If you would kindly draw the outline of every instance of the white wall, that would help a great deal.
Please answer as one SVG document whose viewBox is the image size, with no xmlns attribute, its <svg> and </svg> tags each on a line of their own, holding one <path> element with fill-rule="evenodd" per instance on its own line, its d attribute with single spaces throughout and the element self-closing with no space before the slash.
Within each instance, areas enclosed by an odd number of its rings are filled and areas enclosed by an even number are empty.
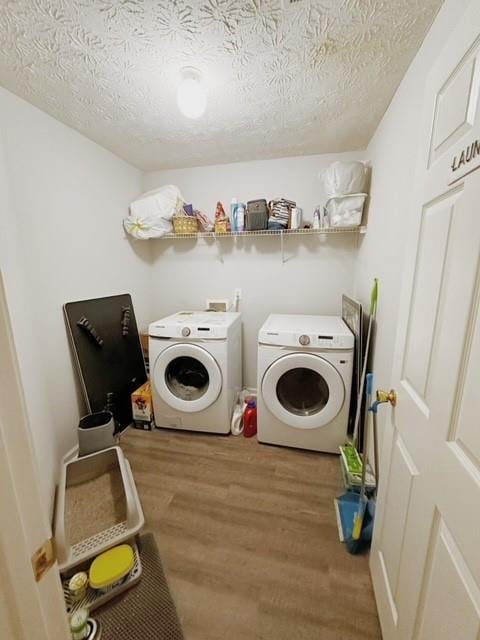
<svg viewBox="0 0 480 640">
<path fill-rule="evenodd" d="M 140 172 L 89 140 L 8 92 L 0 88 L 0 185 L 2 196 L 0 211 L 0 267 L 4 274 L 34 443 L 42 474 L 43 492 L 47 506 L 51 509 L 58 466 L 61 458 L 76 442 L 76 426 L 79 415 L 84 409 L 71 359 L 62 312 L 63 302 L 131 291 L 140 324 L 145 325 L 150 321 L 148 283 L 151 248 L 148 244 L 133 245 L 126 239 L 121 223 L 129 203 L 141 190 Z"/>
<path fill-rule="evenodd" d="M 154 312 L 158 317 L 186 308 L 204 309 L 208 297 L 233 298 L 234 287 L 242 288 L 241 309 L 244 329 L 244 384 L 256 387 L 256 341 L 259 328 L 270 313 L 298 313 L 337 314 L 341 312 L 341 293 L 352 293 L 356 238 L 347 236 L 322 239 L 316 236 L 306 237 L 290 237 L 285 240 L 288 261 L 282 265 L 279 237 L 261 238 L 223 239 L 218 241 L 224 262 L 220 262 L 215 244 L 211 241 L 197 240 L 153 241 L 155 255 L 153 288 Z M 154 172 L 146 174 L 144 183 L 146 190 L 170 183 L 178 185 L 186 200 L 213 218 L 217 200 L 221 200 L 228 208 L 232 195 L 242 201 L 258 198 L 286 197 L 295 200 L 304 210 L 305 217 L 311 220 L 315 206 L 325 200 L 318 173 L 336 159 L 357 159 L 358 153 L 345 154 L 311 156 Z"/>
<path fill-rule="evenodd" d="M 390 385 L 399 302 L 407 237 L 409 216 L 416 214 L 412 209 L 412 195 L 423 110 L 423 95 L 425 83 L 431 65 L 469 0 L 447 0 L 440 11 L 420 50 L 412 63 L 384 117 L 365 153 L 365 157 L 373 166 L 370 204 L 368 214 L 368 230 L 362 241 L 358 253 L 355 270 L 356 276 L 355 288 L 356 296 L 368 307 L 371 286 L 374 276 L 380 279 L 380 291 L 376 342 L 375 373 L 377 386 L 386 388 Z"/>
</svg>

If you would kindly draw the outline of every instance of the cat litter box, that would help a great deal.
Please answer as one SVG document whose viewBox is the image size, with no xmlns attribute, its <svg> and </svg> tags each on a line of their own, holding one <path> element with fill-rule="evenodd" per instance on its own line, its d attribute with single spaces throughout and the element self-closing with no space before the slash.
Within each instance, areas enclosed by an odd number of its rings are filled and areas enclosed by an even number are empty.
<svg viewBox="0 0 480 640">
<path fill-rule="evenodd" d="M 60 573 L 64 573 L 97 556 L 105 550 L 133 539 L 140 531 L 144 524 L 144 516 L 129 463 L 119 447 L 114 447 L 63 463 L 57 497 L 55 521 L 55 535 Z"/>
</svg>

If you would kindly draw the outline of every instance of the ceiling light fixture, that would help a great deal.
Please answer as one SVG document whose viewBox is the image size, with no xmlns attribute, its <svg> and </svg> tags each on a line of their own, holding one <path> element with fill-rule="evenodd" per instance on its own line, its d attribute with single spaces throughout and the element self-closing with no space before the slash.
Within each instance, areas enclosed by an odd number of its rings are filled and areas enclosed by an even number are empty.
<svg viewBox="0 0 480 640">
<path fill-rule="evenodd" d="M 201 117 L 205 111 L 207 102 L 207 96 L 200 72 L 196 69 L 192 67 L 186 67 L 181 70 L 181 78 L 177 90 L 177 103 L 182 114 L 189 118 L 195 119 Z"/>
</svg>

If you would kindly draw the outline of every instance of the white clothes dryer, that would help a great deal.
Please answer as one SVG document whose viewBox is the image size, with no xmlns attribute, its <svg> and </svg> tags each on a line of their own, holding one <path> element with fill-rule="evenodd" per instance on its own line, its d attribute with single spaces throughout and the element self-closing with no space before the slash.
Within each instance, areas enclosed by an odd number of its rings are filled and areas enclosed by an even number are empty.
<svg viewBox="0 0 480 640">
<path fill-rule="evenodd" d="M 280 315 L 270 315 L 260 330 L 258 339 L 257 410 L 258 440 L 262 442 L 319 451 L 338 453 L 338 447 L 346 442 L 353 364 L 354 337 L 342 318 L 334 316 Z"/>
<path fill-rule="evenodd" d="M 149 356 L 153 406 L 156 426 L 170 428 L 229 434 L 232 414 L 236 398 L 242 387 L 241 315 L 237 313 L 183 311 L 152 323 L 149 327 Z"/>
</svg>

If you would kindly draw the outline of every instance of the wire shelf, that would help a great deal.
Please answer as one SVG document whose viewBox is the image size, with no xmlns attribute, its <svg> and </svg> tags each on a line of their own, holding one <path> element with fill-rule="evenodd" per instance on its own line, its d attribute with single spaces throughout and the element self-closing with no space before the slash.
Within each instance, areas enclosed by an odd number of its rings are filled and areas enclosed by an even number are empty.
<svg viewBox="0 0 480 640">
<path fill-rule="evenodd" d="M 356 227 L 347 227 L 315 229 L 297 229 L 275 230 L 261 230 L 237 232 L 228 232 L 224 233 L 206 232 L 188 233 L 184 234 L 168 233 L 160 237 L 161 240 L 198 239 L 213 239 L 232 238 L 259 237 L 263 236 L 267 237 L 321 235 L 366 234 L 366 226 L 358 226 Z"/>
</svg>

